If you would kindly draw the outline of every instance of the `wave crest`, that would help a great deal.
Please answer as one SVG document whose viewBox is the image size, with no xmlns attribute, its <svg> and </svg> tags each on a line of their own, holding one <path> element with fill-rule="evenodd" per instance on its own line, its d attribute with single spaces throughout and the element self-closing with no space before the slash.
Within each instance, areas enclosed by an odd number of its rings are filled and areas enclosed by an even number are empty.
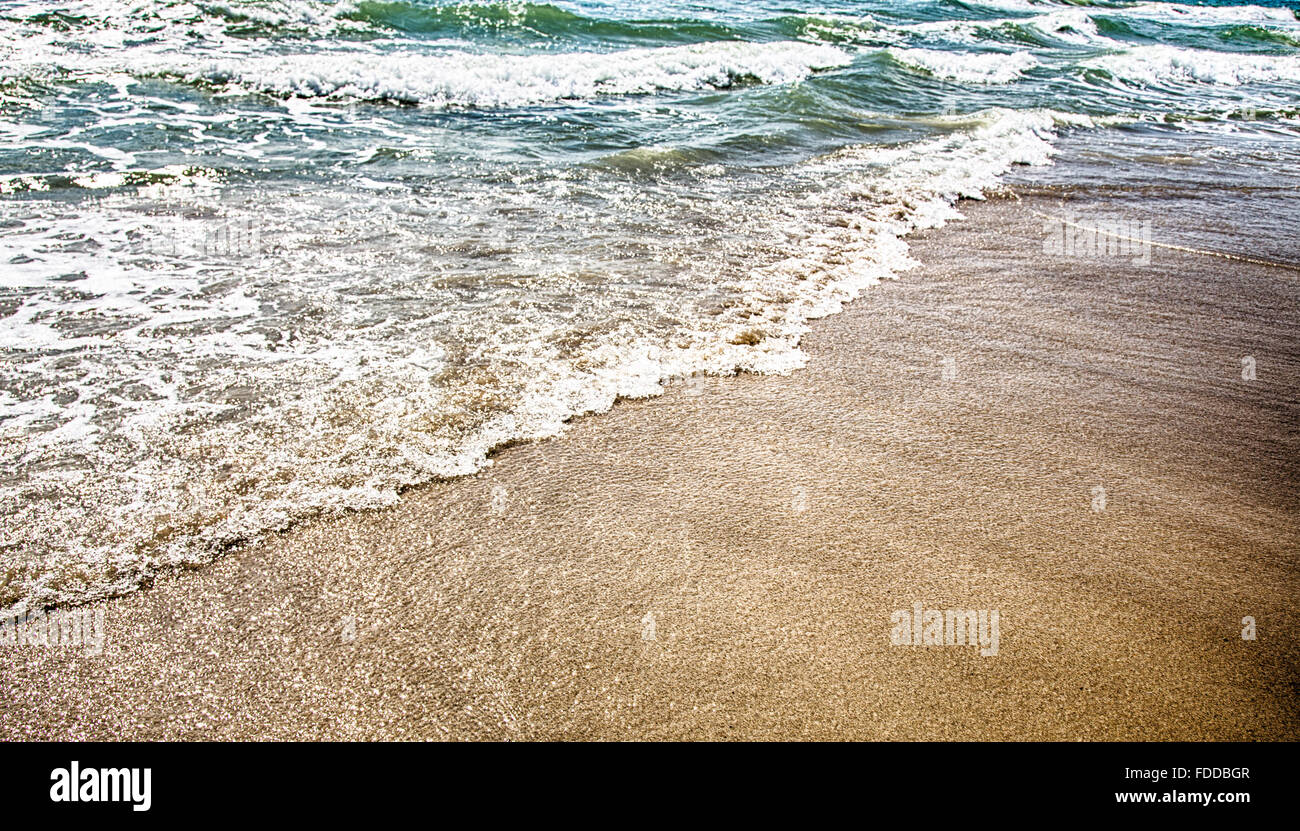
<svg viewBox="0 0 1300 831">
<path fill-rule="evenodd" d="M 611 53 L 576 53 L 533 55 L 449 55 L 328 53 L 252 57 L 240 60 L 220 60 L 201 65 L 162 62 L 150 68 L 150 73 L 285 96 L 377 100 L 445 107 L 509 107 L 613 95 L 725 88 L 747 83 L 776 84 L 802 80 L 815 71 L 849 64 L 849 55 L 833 47 L 791 42 L 761 44 L 715 42 L 688 46 L 625 50 Z"/>
<path fill-rule="evenodd" d="M 919 70 L 936 77 L 968 83 L 1009 83 L 1023 75 L 1026 71 L 1039 65 L 1039 61 L 1030 54 L 1023 52 L 1009 53 L 959 53 L 919 49 L 890 49 L 886 51 L 895 62 L 912 69 Z"/>
<path fill-rule="evenodd" d="M 1139 46 L 1124 52 L 1090 59 L 1082 63 L 1085 68 L 1103 71 L 1112 78 L 1127 85 L 1146 86 L 1173 83 L 1201 83 L 1233 86 L 1251 83 L 1279 81 L 1300 77 L 1300 55 L 1272 55 L 1216 52 L 1163 45 Z"/>
</svg>

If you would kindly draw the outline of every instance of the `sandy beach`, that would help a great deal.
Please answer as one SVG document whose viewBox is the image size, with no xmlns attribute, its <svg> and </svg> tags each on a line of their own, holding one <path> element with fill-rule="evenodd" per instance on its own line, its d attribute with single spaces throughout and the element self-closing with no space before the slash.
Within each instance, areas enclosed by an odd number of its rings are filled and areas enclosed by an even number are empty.
<svg viewBox="0 0 1300 831">
<path fill-rule="evenodd" d="M 962 208 L 968 219 L 909 239 L 920 267 L 869 291 L 840 314 L 816 322 L 804 342 L 809 366 L 788 376 L 706 377 L 574 422 L 560 438 L 501 450 L 485 473 L 409 491 L 395 508 L 307 523 L 197 570 L 165 574 L 144 590 L 104 603 L 105 649 L 11 648 L 0 663 L 0 737 L 7 739 L 804 739 L 1293 740 L 1300 736 L 1296 551 L 1300 550 L 1300 272 L 1158 247 L 1149 263 L 1045 256 L 1043 214 L 1107 209 L 1096 196 L 1024 187 Z M 891 614 L 923 609 L 998 610 L 1000 630 L 996 656 L 969 646 L 893 645 Z M 1154 238 L 1190 240 L 1175 218 L 1159 217 Z M 1257 639 L 1242 639 L 1243 617 L 1256 620 Z M 1255 359 L 1256 378 L 1242 379 L 1245 356 Z"/>
</svg>

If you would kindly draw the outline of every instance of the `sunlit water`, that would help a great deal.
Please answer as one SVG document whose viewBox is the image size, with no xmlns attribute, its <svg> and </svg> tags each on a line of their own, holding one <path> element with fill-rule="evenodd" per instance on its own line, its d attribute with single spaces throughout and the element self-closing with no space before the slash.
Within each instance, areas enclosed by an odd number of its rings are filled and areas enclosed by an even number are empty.
<svg viewBox="0 0 1300 831">
<path fill-rule="evenodd" d="M 1195 201 L 1193 166 L 1293 194 L 1300 162 L 1300 22 L 1289 7 L 1029 2 L 645 3 L 219 2 L 90 1 L 0 4 L 0 604 L 83 599 L 129 589 L 160 566 L 206 561 L 230 546 L 315 513 L 390 504 L 404 487 L 481 468 L 495 445 L 561 432 L 565 420 L 695 373 L 797 370 L 807 323 L 910 265 L 903 235 L 953 218 L 958 197 L 978 197 L 1019 164 L 1046 165 L 1063 139 L 1085 146 L 1098 184 L 1141 169 L 1141 183 Z M 1277 258 L 1296 247 L 1285 222 L 1266 235 Z"/>
</svg>

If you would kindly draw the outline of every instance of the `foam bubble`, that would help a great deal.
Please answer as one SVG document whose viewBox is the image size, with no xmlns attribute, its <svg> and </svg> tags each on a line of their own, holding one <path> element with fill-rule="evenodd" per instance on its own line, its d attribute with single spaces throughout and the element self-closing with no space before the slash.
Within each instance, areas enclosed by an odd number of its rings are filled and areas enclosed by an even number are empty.
<svg viewBox="0 0 1300 831">
<path fill-rule="evenodd" d="M 1300 77 L 1300 55 L 1271 55 L 1216 52 L 1158 44 L 1135 47 L 1120 53 L 1092 58 L 1083 62 L 1083 66 L 1103 70 L 1119 81 L 1134 85 L 1155 85 L 1173 82 L 1190 82 L 1233 86 L 1257 82 L 1281 81 Z"/>
<path fill-rule="evenodd" d="M 377 99 L 441 106 L 505 107 L 601 96 L 727 87 L 746 82 L 777 84 L 803 80 L 815 70 L 847 65 L 850 55 L 834 47 L 796 42 L 758 43 L 715 42 L 685 46 L 627 50 L 611 53 L 585 52 L 541 55 L 405 54 L 375 55 L 355 52 L 287 55 L 199 63 L 172 59 L 143 64 L 144 71 L 283 95 L 307 97 Z"/>
<path fill-rule="evenodd" d="M 937 77 L 968 83 L 1002 84 L 1011 82 L 1022 76 L 1026 71 L 1039 65 L 1039 61 L 1033 56 L 1025 52 L 1009 53 L 961 53 L 917 48 L 913 49 L 888 49 L 888 53 L 893 59 L 906 66 L 921 70 Z"/>
<path fill-rule="evenodd" d="M 849 148 L 793 167 L 778 177 L 704 176 L 650 204 L 640 183 L 609 179 L 604 167 L 573 172 L 555 182 L 425 196 L 387 187 L 231 202 L 224 217 L 207 208 L 172 213 L 173 233 L 200 240 L 214 222 L 255 214 L 275 244 L 262 260 L 198 259 L 140 248 L 162 230 L 161 217 L 109 199 L 91 206 L 44 204 L 44 234 L 0 234 L 1 258 L 34 260 L 12 268 L 26 300 L 0 325 L 0 341 L 14 376 L 49 392 L 12 402 L 0 423 L 0 463 L 16 475 L 0 488 L 7 511 L 3 544 L 24 553 L 17 562 L 23 598 L 45 602 L 88 599 L 127 590 L 160 567 L 209 560 L 234 543 L 317 514 L 390 505 L 405 486 L 479 470 L 500 443 L 557 434 L 574 414 L 606 411 L 618 398 L 659 394 L 666 379 L 703 372 L 788 372 L 804 364 L 799 342 L 811 319 L 833 313 L 863 290 L 912 266 L 903 235 L 957 218 L 956 198 L 981 196 L 1011 164 L 1047 162 L 1059 114 L 992 110 L 946 120 L 948 135 L 898 146 Z M 608 204 L 586 219 L 561 222 L 521 248 L 490 255 L 490 268 L 448 282 L 439 264 L 470 269 L 475 261 L 430 247 L 452 228 L 492 228 L 528 205 L 528 216 L 564 217 L 568 187 L 603 194 Z M 608 245 L 652 246 L 622 275 Z M 73 298 L 47 275 L 80 269 Z M 710 224 L 700 225 L 696 204 L 708 200 Z M 68 240 L 93 240 L 92 260 Z M 498 239 L 523 238 L 521 230 L 500 229 Z"/>
</svg>

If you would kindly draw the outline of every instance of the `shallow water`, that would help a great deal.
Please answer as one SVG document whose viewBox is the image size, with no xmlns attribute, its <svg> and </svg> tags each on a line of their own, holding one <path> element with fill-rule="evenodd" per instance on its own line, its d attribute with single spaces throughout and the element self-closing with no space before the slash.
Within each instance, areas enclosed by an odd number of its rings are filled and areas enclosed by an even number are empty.
<svg viewBox="0 0 1300 831">
<path fill-rule="evenodd" d="M 800 367 L 807 323 L 910 265 L 902 235 L 955 218 L 955 199 L 980 196 L 1018 165 L 1046 165 L 1063 137 L 1080 149 L 1064 183 L 1037 169 L 1038 182 L 1122 191 L 1161 189 L 1172 210 L 1197 211 L 1198 177 L 1237 177 L 1258 196 L 1266 257 L 1295 260 L 1293 204 L 1300 151 L 1300 22 L 1286 6 L 911 2 L 660 4 L 208 3 L 90 0 L 53 5 L 0 2 L 0 505 L 0 604 L 84 599 L 129 589 L 161 565 L 206 561 L 228 546 L 315 513 L 390 504 L 403 487 L 479 469 L 498 444 L 556 433 L 573 414 L 606 410 L 617 397 L 655 394 L 664 380 L 693 373 L 782 372 Z M 1196 241 L 1231 251 L 1235 236 L 1227 228 Z"/>
</svg>

